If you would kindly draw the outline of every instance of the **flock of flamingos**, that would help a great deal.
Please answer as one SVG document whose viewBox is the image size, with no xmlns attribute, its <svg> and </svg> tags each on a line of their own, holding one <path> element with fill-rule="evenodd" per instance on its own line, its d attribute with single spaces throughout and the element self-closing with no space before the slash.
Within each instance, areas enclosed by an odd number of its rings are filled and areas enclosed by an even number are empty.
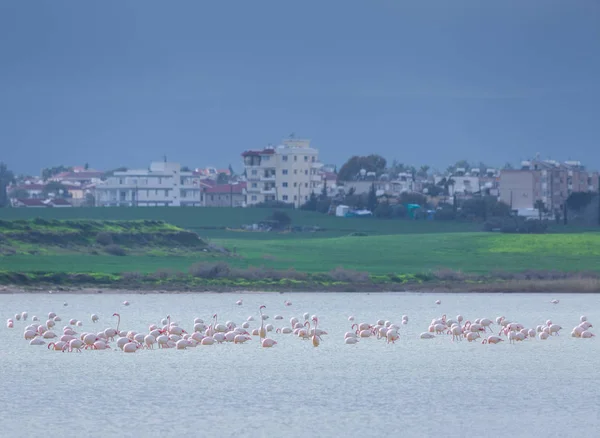
<svg viewBox="0 0 600 438">
<path fill-rule="evenodd" d="M 230 321 L 220 323 L 215 313 L 209 325 L 199 318 L 194 319 L 192 331 L 188 332 L 168 316 L 159 325 L 151 324 L 147 332 L 141 333 L 121 329 L 121 317 L 119 313 L 113 313 L 115 326 L 98 331 L 85 331 L 78 333 L 76 329 L 83 326 L 82 320 L 70 319 L 59 336 L 57 326 L 62 320 L 56 313 L 50 312 L 45 323 L 41 323 L 37 316 L 32 316 L 31 323 L 24 328 L 24 338 L 31 345 L 46 345 L 51 350 L 66 352 L 80 352 L 84 349 L 99 350 L 114 349 L 110 343 L 115 343 L 117 348 L 127 353 L 134 353 L 140 349 L 169 348 L 182 349 L 224 343 L 242 344 L 258 336 L 262 347 L 269 348 L 278 343 L 268 335 L 273 333 L 292 336 L 311 342 L 314 347 L 318 347 L 327 331 L 319 328 L 319 318 L 306 313 L 301 317 L 291 317 L 289 326 L 275 327 L 266 321 L 270 318 L 262 311 L 266 308 L 263 304 L 258 310 L 258 322 L 251 315 L 240 325 Z M 443 315 L 432 320 L 427 331 L 420 334 L 420 339 L 431 339 L 437 336 L 447 336 L 452 342 L 465 340 L 469 342 L 480 341 L 484 344 L 495 344 L 505 341 L 512 343 L 538 338 L 543 341 L 552 336 L 558 336 L 563 327 L 549 320 L 533 328 L 527 328 L 502 316 L 495 319 L 482 318 L 469 321 L 458 315 L 454 320 Z M 373 338 L 394 344 L 400 337 L 400 326 L 408 324 L 408 317 L 404 314 L 399 325 L 383 320 L 356 323 L 353 315 L 347 318 L 352 327 L 344 336 L 344 344 L 356 344 L 363 340 Z M 591 338 L 595 336 L 590 330 L 593 326 L 585 316 L 581 316 L 579 325 L 573 328 L 570 336 L 578 338 Z M 28 312 L 22 312 L 7 320 L 7 327 L 13 329 L 16 322 L 27 323 Z M 99 316 L 93 313 L 90 318 L 93 325 L 99 322 Z M 284 320 L 281 314 L 273 317 L 276 322 Z M 494 325 L 499 329 L 498 333 L 494 335 Z M 291 302 L 285 301 L 285 306 L 291 306 Z M 242 306 L 242 299 L 235 303 Z M 128 306 L 129 302 L 125 301 L 123 305 Z"/>
</svg>

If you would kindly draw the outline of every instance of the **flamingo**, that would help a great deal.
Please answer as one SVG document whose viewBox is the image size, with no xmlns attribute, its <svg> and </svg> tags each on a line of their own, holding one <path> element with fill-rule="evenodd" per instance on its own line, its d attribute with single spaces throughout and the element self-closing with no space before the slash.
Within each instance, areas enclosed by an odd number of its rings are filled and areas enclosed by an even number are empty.
<svg viewBox="0 0 600 438">
<path fill-rule="evenodd" d="M 91 317 L 92 322 L 94 323 L 98 322 L 99 318 L 98 315 L 94 314 L 92 314 Z"/>
<path fill-rule="evenodd" d="M 314 347 L 318 347 L 320 343 L 321 340 L 317 333 L 318 319 L 316 316 L 313 316 L 312 320 L 313 320 L 315 325 L 314 328 L 314 333 L 312 338 L 312 342 Z"/>
<path fill-rule="evenodd" d="M 240 298 L 240 300 L 236 301 L 236 303 L 239 307 L 240 306 L 244 303 L 243 302 Z"/>
<path fill-rule="evenodd" d="M 264 338 L 261 343 L 262 347 L 267 348 L 273 347 L 273 346 L 277 344 L 278 343 L 274 340 L 269 338 Z"/>
<path fill-rule="evenodd" d="M 259 330 L 259 336 L 261 340 L 265 338 L 266 338 L 266 331 L 264 327 L 264 320 L 262 310 L 263 309 L 267 307 L 264 305 L 263 305 L 259 307 L 259 311 L 261 318 L 260 317 L 261 322 L 261 326 Z"/>
<path fill-rule="evenodd" d="M 503 339 L 498 336 L 489 336 L 488 338 L 483 340 L 482 343 L 483 344 L 498 344 L 499 342 L 503 342 Z"/>
</svg>

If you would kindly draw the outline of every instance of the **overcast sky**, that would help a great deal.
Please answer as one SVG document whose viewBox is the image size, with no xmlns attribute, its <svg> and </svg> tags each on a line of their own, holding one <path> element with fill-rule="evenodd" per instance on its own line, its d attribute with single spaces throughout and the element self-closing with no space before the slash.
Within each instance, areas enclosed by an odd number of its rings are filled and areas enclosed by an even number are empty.
<svg viewBox="0 0 600 438">
<path fill-rule="evenodd" d="M 459 159 L 501 165 L 508 161 L 516 163 L 539 152 L 544 158 L 581 160 L 593 168 L 600 168 L 600 3 L 596 0 L 461 0 L 211 1 L 105 0 L 101 1 L 7 0 L 0 1 L 0 159 L 17 172 L 38 172 L 44 166 L 89 163 L 93 168 L 142 167 L 166 154 L 169 160 L 192 166 L 241 167 L 240 153 L 246 149 L 261 148 L 294 132 L 297 137 L 311 138 L 323 161 L 341 164 L 351 155 L 375 153 L 410 164 L 429 163 L 441 169 Z"/>
</svg>

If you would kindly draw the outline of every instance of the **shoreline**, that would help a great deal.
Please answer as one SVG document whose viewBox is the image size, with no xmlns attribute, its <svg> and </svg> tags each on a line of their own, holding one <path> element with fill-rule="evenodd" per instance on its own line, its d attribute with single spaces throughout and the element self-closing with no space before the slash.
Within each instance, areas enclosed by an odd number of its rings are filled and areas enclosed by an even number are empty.
<svg viewBox="0 0 600 438">
<path fill-rule="evenodd" d="M 62 285 L 50 284 L 22 285 L 6 285 L 0 286 L 0 295 L 9 294 L 34 294 L 43 293 L 70 294 L 160 294 L 201 293 L 358 293 L 519 293 L 600 293 L 600 279 L 584 278 L 569 278 L 553 280 L 525 280 L 491 281 L 478 283 L 458 281 L 448 282 L 432 282 L 398 284 L 394 283 L 354 283 L 331 285 L 317 284 L 299 284 L 294 286 L 278 284 L 269 285 L 261 284 L 240 286 L 207 284 L 202 286 L 196 285 L 174 284 L 167 285 L 135 284 Z"/>
</svg>

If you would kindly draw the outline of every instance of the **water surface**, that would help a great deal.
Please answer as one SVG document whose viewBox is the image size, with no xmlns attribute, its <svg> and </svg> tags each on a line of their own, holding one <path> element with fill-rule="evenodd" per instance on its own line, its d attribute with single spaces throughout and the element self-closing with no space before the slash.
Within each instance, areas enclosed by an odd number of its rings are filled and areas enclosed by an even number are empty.
<svg viewBox="0 0 600 438">
<path fill-rule="evenodd" d="M 597 369 L 600 359 L 598 339 L 574 339 L 568 335 L 584 313 L 592 323 L 600 324 L 600 295 L 568 294 L 382 294 L 300 293 L 96 295 L 55 294 L 0 295 L 0 340 L 0 423 L 4 436 L 118 436 L 311 437 L 332 436 L 359 437 L 393 435 L 414 437 L 487 435 L 525 437 L 596 436 L 600 423 L 600 380 Z M 252 314 L 258 321 L 258 307 L 263 303 L 274 326 L 289 325 L 290 316 L 302 317 L 303 312 L 319 315 L 321 327 L 329 332 L 318 349 L 290 335 L 271 334 L 280 343 L 271 349 L 262 349 L 256 339 L 242 345 L 199 346 L 185 351 L 169 350 L 141 351 L 130 355 L 117 351 L 85 351 L 80 354 L 49 351 L 44 347 L 31 346 L 21 337 L 26 323 L 15 321 L 15 329 L 7 329 L 3 321 L 21 311 L 44 318 L 52 310 L 63 318 L 58 331 L 73 317 L 83 321 L 82 331 L 99 331 L 115 324 L 114 311 L 122 314 L 121 328 L 142 331 L 168 314 L 190 331 L 194 317 L 208 319 L 217 312 L 221 321 L 232 320 L 239 324 Z M 564 327 L 562 335 L 545 341 L 529 340 L 516 344 L 453 343 L 445 336 L 430 340 L 418 339 L 432 318 L 445 314 L 452 318 L 460 313 L 467 319 L 502 316 L 531 327 L 550 319 Z M 371 338 L 353 346 L 343 344 L 344 333 L 351 327 L 347 317 L 354 314 L 357 322 L 374 322 L 379 318 L 399 323 L 405 313 L 410 323 L 402 327 L 400 340 L 393 346 Z M 100 315 L 100 323 L 91 324 L 91 313 Z M 277 313 L 285 317 L 283 321 L 272 320 Z M 549 303 L 554 297 L 561 301 L 556 305 Z M 127 308 L 121 303 L 126 299 L 132 303 Z M 234 303 L 243 297 L 242 307 Z M 283 306 L 286 299 L 294 305 Z"/>
</svg>

